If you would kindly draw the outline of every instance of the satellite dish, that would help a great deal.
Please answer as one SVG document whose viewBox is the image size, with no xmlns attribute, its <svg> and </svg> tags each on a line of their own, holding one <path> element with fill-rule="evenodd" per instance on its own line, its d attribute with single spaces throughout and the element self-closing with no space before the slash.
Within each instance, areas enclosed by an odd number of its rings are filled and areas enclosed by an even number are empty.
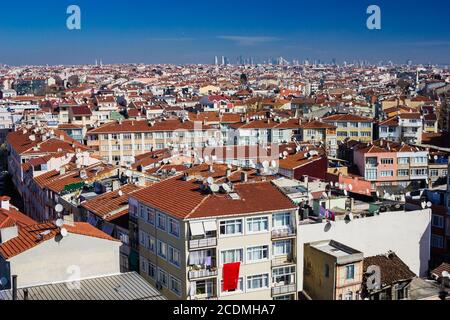
<svg viewBox="0 0 450 320">
<path fill-rule="evenodd" d="M 124 191 L 120 190 L 119 189 L 118 194 L 121 198 L 122 197 L 124 193 L 122 192 Z"/>
<path fill-rule="evenodd" d="M 63 228 L 60 230 L 60 233 L 62 237 L 66 237 L 68 234 L 68 233 L 67 229 Z"/>
<path fill-rule="evenodd" d="M 325 192 L 323 192 L 322 195 L 324 198 L 328 198 L 328 194 Z"/>
<path fill-rule="evenodd" d="M 211 184 L 210 186 L 210 190 L 213 192 L 218 192 L 219 190 L 219 186 L 216 184 Z"/>
<path fill-rule="evenodd" d="M 34 135 L 30 135 L 29 138 L 29 140 L 34 142 L 36 140 L 36 136 Z"/>
<path fill-rule="evenodd" d="M 224 182 L 221 186 L 226 193 L 227 191 L 227 193 L 231 191 L 231 187 L 227 184 L 225 183 Z"/>
<path fill-rule="evenodd" d="M 352 184 L 349 184 L 348 187 L 350 191 L 354 188 L 353 187 Z"/>
<path fill-rule="evenodd" d="M 426 204 L 427 207 L 430 208 L 432 207 L 432 204 L 429 200 Z"/>
<path fill-rule="evenodd" d="M 335 187 L 339 188 L 339 182 L 335 182 Z"/>
<path fill-rule="evenodd" d="M 61 219 L 57 219 L 55 223 L 58 228 L 61 228 L 64 224 L 64 220 L 60 218 Z"/>
<path fill-rule="evenodd" d="M 62 205 L 61 204 L 57 204 L 55 207 L 55 210 L 57 213 L 61 213 L 64 209 Z"/>
<path fill-rule="evenodd" d="M 207 179 L 207 183 L 210 185 L 212 185 L 214 183 L 214 179 L 212 177 L 208 177 Z"/>
<path fill-rule="evenodd" d="M 271 163 L 271 167 L 276 168 L 277 166 L 277 162 L 274 160 L 272 160 Z"/>
<path fill-rule="evenodd" d="M 81 170 L 80 173 L 80 178 L 82 179 L 86 179 L 87 178 L 87 174 L 85 170 Z"/>
<path fill-rule="evenodd" d="M 348 194 L 347 190 L 344 190 L 344 195 L 347 196 Z"/>
<path fill-rule="evenodd" d="M 287 151 L 283 151 L 283 156 L 288 156 L 289 155 Z"/>
<path fill-rule="evenodd" d="M 436 154 L 434 157 L 434 160 L 438 160 L 438 156 Z"/>
<path fill-rule="evenodd" d="M 264 169 L 265 167 L 265 169 L 269 168 L 269 162 L 267 161 L 263 161 L 262 165 Z"/>
</svg>

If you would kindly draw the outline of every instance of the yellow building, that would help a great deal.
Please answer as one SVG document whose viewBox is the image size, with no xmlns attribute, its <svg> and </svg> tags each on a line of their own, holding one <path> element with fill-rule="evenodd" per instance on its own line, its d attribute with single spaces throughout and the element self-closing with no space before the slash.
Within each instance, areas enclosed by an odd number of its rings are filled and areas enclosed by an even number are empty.
<svg viewBox="0 0 450 320">
<path fill-rule="evenodd" d="M 373 140 L 373 119 L 351 114 L 335 114 L 322 119 L 323 122 L 336 126 L 336 131 L 337 141 L 342 141 L 348 138 L 354 140 L 358 140 L 364 142 L 369 142 Z"/>
<path fill-rule="evenodd" d="M 363 253 L 333 240 L 326 240 L 305 244 L 304 252 L 304 290 L 307 296 L 314 300 L 359 300 L 362 281 L 363 279 Z"/>
<path fill-rule="evenodd" d="M 94 152 L 98 156 L 103 160 L 113 164 L 120 164 L 122 165 L 134 163 L 134 157 L 141 154 L 154 150 L 159 150 L 172 147 L 180 149 L 198 147 L 203 147 L 209 144 L 213 144 L 218 135 L 218 131 L 200 122 L 177 120 L 148 121 L 144 120 L 132 120 L 113 122 L 105 124 L 88 132 L 87 135 L 88 139 L 87 144 Z"/>
</svg>

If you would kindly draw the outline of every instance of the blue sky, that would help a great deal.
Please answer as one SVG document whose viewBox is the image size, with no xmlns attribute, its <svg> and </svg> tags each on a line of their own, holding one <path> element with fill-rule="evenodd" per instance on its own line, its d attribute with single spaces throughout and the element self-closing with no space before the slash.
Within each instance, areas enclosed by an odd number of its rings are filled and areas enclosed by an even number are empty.
<svg viewBox="0 0 450 320">
<path fill-rule="evenodd" d="M 450 1 L 444 0 L 413 1 L 399 0 L 348 1 L 338 0 L 294 1 L 272 0 L 172 1 L 108 1 L 104 0 L 40 1 L 23 0 L 19 2 L 11 1 L 2 3 L 0 14 L 0 63 L 15 65 L 32 64 L 70 64 L 93 63 L 96 58 L 102 58 L 105 63 L 212 63 L 215 55 L 226 55 L 233 63 L 238 55 L 262 58 L 282 56 L 289 59 L 318 59 L 329 61 L 334 58 L 338 61 L 368 60 L 372 62 L 387 60 L 403 63 L 410 58 L 413 62 L 450 64 L 450 25 L 449 21 Z M 372 4 L 380 5 L 381 10 L 382 30 L 367 30 L 366 25 L 366 8 Z M 70 31 L 66 27 L 66 9 L 71 3 L 81 7 L 81 30 Z"/>
</svg>

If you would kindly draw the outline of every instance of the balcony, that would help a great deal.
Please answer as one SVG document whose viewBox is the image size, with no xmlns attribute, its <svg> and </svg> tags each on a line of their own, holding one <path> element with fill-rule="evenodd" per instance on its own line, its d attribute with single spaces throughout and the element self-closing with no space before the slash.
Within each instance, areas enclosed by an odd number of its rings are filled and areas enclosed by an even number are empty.
<svg viewBox="0 0 450 320">
<path fill-rule="evenodd" d="M 217 268 L 213 267 L 214 268 L 195 270 L 190 270 L 188 273 L 189 280 L 198 279 L 203 278 L 214 277 L 218 275 L 218 271 Z"/>
<path fill-rule="evenodd" d="M 271 289 L 272 296 L 282 295 L 296 293 L 297 289 L 295 282 L 294 284 L 282 285 L 276 285 Z"/>
<path fill-rule="evenodd" d="M 271 263 L 272 267 L 277 267 L 286 265 L 295 264 L 296 262 L 296 261 L 292 254 L 287 255 L 279 256 L 272 258 Z"/>
<path fill-rule="evenodd" d="M 212 238 L 194 239 L 190 240 L 189 243 L 189 249 L 192 250 L 210 247 L 213 247 L 217 245 L 217 238 L 215 237 L 210 237 Z"/>
<path fill-rule="evenodd" d="M 273 229 L 271 233 L 272 239 L 287 238 L 291 237 L 295 237 L 296 233 L 296 231 L 294 227 L 293 226 L 289 226 L 287 227 Z"/>
</svg>

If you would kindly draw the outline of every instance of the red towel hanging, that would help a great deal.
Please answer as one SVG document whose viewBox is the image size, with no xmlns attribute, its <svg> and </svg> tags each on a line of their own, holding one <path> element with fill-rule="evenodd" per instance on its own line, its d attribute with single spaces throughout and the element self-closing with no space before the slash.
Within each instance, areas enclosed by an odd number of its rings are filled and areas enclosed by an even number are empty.
<svg viewBox="0 0 450 320">
<path fill-rule="evenodd" d="M 237 262 L 233 263 L 228 263 L 223 265 L 223 291 L 229 291 L 236 290 L 238 286 L 239 273 L 240 267 L 240 262 Z"/>
</svg>

